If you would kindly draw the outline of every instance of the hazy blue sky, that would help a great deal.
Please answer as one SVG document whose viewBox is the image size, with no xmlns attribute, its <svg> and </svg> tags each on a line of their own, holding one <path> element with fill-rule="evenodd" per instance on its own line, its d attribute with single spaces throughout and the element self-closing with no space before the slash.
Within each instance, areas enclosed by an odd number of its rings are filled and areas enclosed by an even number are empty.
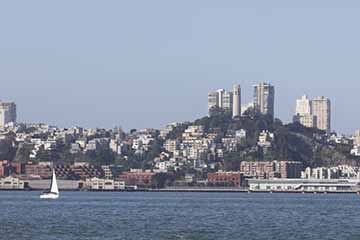
<svg viewBox="0 0 360 240">
<path fill-rule="evenodd" d="M 359 30 L 360 16 L 360 1 L 238 1 L 183 0 L 103 1 L 77 0 L 45 1 L 27 1 L 0 1 L 0 99 L 17 101 L 19 121 L 32 122 L 45 122 L 62 126 L 111 127 L 120 125 L 126 128 L 160 127 L 169 122 L 191 120 L 207 114 L 207 91 L 219 88 L 230 89 L 235 82 L 242 85 L 244 103 L 251 100 L 253 84 L 262 81 L 271 82 L 276 88 L 276 116 L 285 122 L 290 121 L 294 112 L 296 98 L 305 93 L 310 96 L 325 95 L 332 100 L 333 130 L 349 133 L 360 127 L 359 95 L 360 85 L 360 34 Z"/>
</svg>

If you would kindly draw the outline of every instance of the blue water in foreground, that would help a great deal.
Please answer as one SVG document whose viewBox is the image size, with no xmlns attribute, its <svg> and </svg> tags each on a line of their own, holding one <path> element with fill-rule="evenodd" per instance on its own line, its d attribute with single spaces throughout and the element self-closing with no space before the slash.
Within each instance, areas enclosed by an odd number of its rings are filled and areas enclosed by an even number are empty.
<svg viewBox="0 0 360 240">
<path fill-rule="evenodd" d="M 289 240 L 294 239 L 360 239 L 360 197 L 354 194 L 348 195 L 324 195 L 237 193 L 126 193 L 62 192 L 61 198 L 55 201 L 39 200 L 39 192 L 0 192 L 0 239 L 60 239 L 64 240 L 89 239 L 190 239 L 198 240 L 205 239 L 280 239 Z"/>
</svg>

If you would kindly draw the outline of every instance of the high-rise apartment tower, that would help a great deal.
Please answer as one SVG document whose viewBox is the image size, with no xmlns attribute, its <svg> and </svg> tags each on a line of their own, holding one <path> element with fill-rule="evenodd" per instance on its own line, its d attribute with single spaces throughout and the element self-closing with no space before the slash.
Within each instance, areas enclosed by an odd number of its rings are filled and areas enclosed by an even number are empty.
<svg viewBox="0 0 360 240">
<path fill-rule="evenodd" d="M 274 111 L 275 91 L 274 86 L 271 85 L 267 83 L 260 83 L 256 85 L 254 85 L 254 103 L 256 108 L 263 114 L 268 114 L 274 117 Z"/>
</svg>

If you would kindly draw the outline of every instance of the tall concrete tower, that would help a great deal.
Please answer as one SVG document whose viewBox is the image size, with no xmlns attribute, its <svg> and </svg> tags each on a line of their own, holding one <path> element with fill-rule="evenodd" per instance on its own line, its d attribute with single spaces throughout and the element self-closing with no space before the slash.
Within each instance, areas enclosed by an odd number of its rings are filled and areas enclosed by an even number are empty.
<svg viewBox="0 0 360 240">
<path fill-rule="evenodd" d="M 312 114 L 316 116 L 317 118 L 317 128 L 318 128 L 327 132 L 328 133 L 330 133 L 331 129 L 331 104 L 330 100 L 322 96 L 321 97 L 317 97 L 312 100 L 311 102 Z"/>
<path fill-rule="evenodd" d="M 254 103 L 255 105 L 262 114 L 268 114 L 274 117 L 274 109 L 275 91 L 274 86 L 271 85 L 267 83 L 260 83 L 256 85 L 254 85 Z"/>
<path fill-rule="evenodd" d="M 237 117 L 241 115 L 241 89 L 240 85 L 234 85 L 233 88 L 233 112 L 233 117 Z"/>
</svg>

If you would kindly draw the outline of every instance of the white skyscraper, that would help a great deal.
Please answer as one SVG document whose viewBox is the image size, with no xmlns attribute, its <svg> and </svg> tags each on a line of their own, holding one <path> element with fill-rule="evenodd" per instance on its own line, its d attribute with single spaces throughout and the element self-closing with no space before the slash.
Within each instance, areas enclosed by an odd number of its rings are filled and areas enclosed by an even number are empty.
<svg viewBox="0 0 360 240">
<path fill-rule="evenodd" d="M 216 107 L 217 107 L 226 111 L 227 112 L 231 113 L 232 112 L 233 104 L 233 94 L 232 92 L 228 92 L 223 89 L 219 89 L 219 90 L 211 92 L 208 93 L 208 106 L 209 114 L 213 108 Z"/>
<path fill-rule="evenodd" d="M 219 108 L 223 108 L 224 98 L 223 100 L 224 94 L 227 92 L 223 89 L 219 89 L 218 91 L 217 89 L 218 97 L 218 106 Z"/>
<path fill-rule="evenodd" d="M 240 85 L 234 85 L 233 90 L 233 108 L 232 113 L 233 111 L 233 117 L 237 117 L 241 115 L 241 89 Z"/>
<path fill-rule="evenodd" d="M 0 127 L 4 127 L 7 124 L 11 122 L 16 122 L 16 116 L 17 118 L 16 111 L 16 104 L 13 102 L 0 102 Z"/>
<path fill-rule="evenodd" d="M 300 98 L 302 99 L 297 99 L 296 102 L 296 115 L 301 115 L 312 114 L 311 107 L 311 100 L 305 95 Z"/>
<path fill-rule="evenodd" d="M 316 116 L 312 114 L 312 101 L 305 95 L 304 94 L 301 98 L 296 100 L 296 106 L 295 115 L 293 119 L 294 122 L 298 122 L 304 126 L 311 128 L 316 127 L 317 127 L 317 118 Z"/>
<path fill-rule="evenodd" d="M 233 94 L 234 93 L 225 91 L 222 96 L 222 101 L 221 105 L 222 109 L 224 109 L 226 112 L 231 113 L 233 108 Z"/>
</svg>

